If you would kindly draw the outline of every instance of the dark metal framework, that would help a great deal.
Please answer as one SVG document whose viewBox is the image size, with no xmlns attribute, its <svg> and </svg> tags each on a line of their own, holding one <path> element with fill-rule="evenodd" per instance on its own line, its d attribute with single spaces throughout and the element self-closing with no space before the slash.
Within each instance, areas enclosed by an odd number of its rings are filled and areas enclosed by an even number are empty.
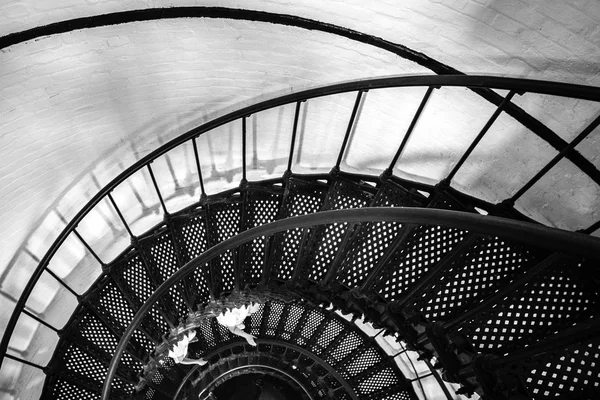
<svg viewBox="0 0 600 400">
<path fill-rule="evenodd" d="M 42 259 L 18 302 L 0 345 L 0 355 L 61 375 L 56 356 L 47 368 L 8 354 L 7 347 L 21 313 L 29 315 L 62 335 L 56 355 L 98 364 L 107 378 L 103 394 L 106 399 L 112 381 L 114 395 L 127 397 L 137 373 L 162 335 L 192 308 L 222 294 L 247 287 L 279 293 L 286 291 L 315 303 L 333 303 L 337 308 L 366 317 L 379 326 L 401 334 L 412 349 L 439 360 L 448 380 L 462 383 L 466 393 L 477 390 L 499 399 L 516 392 L 539 399 L 552 386 L 539 366 L 565 365 L 564 353 L 577 352 L 585 365 L 588 355 L 598 355 L 597 288 L 593 285 L 600 246 L 599 240 L 581 233 L 565 232 L 533 224 L 512 208 L 513 203 L 560 160 L 567 157 L 599 184 L 599 172 L 573 148 L 600 125 L 600 115 L 570 143 L 560 143 L 557 156 L 510 198 L 496 205 L 466 195 L 451 187 L 452 178 L 501 112 L 505 112 L 556 147 L 544 126 L 510 102 L 515 93 L 529 92 L 600 101 L 599 88 L 517 79 L 475 76 L 420 76 L 374 79 L 334 85 L 299 92 L 253 105 L 205 124 L 173 140 L 134 164 L 100 191 L 70 222 Z M 510 93 L 496 103 L 497 109 L 447 178 L 433 186 L 402 180 L 391 174 L 434 89 L 443 86 L 469 87 L 479 94 L 502 88 Z M 195 138 L 228 122 L 240 120 L 244 160 L 246 116 L 285 104 L 296 104 L 288 168 L 283 177 L 263 182 L 247 182 L 245 161 L 239 188 L 208 197 L 205 192 Z M 425 86 L 427 91 L 389 168 L 379 177 L 342 172 L 339 168 L 364 92 L 375 88 Z M 51 326 L 24 307 L 41 274 L 47 271 L 50 260 L 72 232 L 103 267 L 104 273 L 88 292 L 81 296 L 55 275 L 56 280 L 80 300 L 80 309 L 64 329 Z M 356 100 L 336 163 L 330 174 L 300 175 L 291 172 L 301 103 L 314 98 L 356 91 Z M 202 194 L 197 204 L 170 215 L 150 163 L 186 141 L 192 141 Z M 149 173 L 166 220 L 144 235 L 134 236 L 111 194 L 114 189 L 142 168 Z M 103 199 L 108 199 L 131 237 L 131 247 L 106 266 L 75 229 L 87 214 Z M 584 385 L 576 374 L 563 375 L 567 391 L 594 392 L 600 379 L 596 372 Z M 78 330 L 83 326 L 105 331 L 112 341 L 109 354 Z M 147 286 L 143 293 L 132 286 L 126 273 L 135 267 Z M 98 384 L 72 376 L 67 383 L 98 394 Z M 162 379 L 176 382 L 186 374 L 176 365 Z M 283 333 L 285 324 L 269 329 L 268 320 L 258 329 L 259 337 L 270 329 Z M 202 340 L 214 340 L 222 335 L 213 327 Z M 559 303 L 576 298 L 579 304 L 565 310 Z M 411 253 L 417 249 L 426 253 L 435 247 L 436 253 L 417 258 Z M 464 285 L 475 285 L 467 295 L 459 295 Z M 540 328 L 539 312 L 551 322 Z M 545 311 L 543 302 L 554 302 L 552 312 Z M 475 207 L 485 210 L 490 216 L 475 215 Z M 110 301 L 123 303 L 119 310 L 110 308 Z M 597 221 L 583 233 L 590 233 L 599 227 Z M 533 374 L 526 383 L 518 377 Z M 327 325 L 321 324 L 314 329 L 324 331 Z M 157 381 L 153 389 L 159 398 Z M 118 346 L 113 339 L 123 337 Z M 517 320 L 518 330 L 510 325 Z"/>
</svg>

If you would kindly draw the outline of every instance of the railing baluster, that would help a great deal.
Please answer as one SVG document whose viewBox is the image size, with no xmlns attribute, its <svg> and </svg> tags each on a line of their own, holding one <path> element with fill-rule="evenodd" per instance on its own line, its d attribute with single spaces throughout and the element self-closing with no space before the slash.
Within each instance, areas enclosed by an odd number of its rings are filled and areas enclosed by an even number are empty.
<svg viewBox="0 0 600 400">
<path fill-rule="evenodd" d="M 23 309 L 22 312 L 26 315 L 30 317 L 38 322 L 43 325 L 57 333 L 59 332 L 59 329 L 58 329 L 51 325 L 47 322 L 43 320 L 42 319 L 26 309 Z"/>
<path fill-rule="evenodd" d="M 511 205 L 515 203 L 515 202 L 553 167 L 566 156 L 583 140 L 600 125 L 600 116 L 599 116 L 591 123 L 571 142 L 566 146 L 528 182 L 509 199 L 505 202 Z"/>
<path fill-rule="evenodd" d="M 181 188 L 181 186 L 174 169 L 173 165 L 169 156 L 169 153 L 167 153 L 164 155 L 167 166 L 168 169 L 172 179 L 174 181 L 175 191 L 176 191 Z"/>
<path fill-rule="evenodd" d="M 47 371 L 47 368 L 29 361 L 20 358 L 12 355 L 6 352 L 5 357 L 30 366 L 39 369 L 43 371 Z"/>
<path fill-rule="evenodd" d="M 205 196 L 206 194 L 203 181 L 202 172 L 199 159 L 198 151 L 197 147 L 196 138 L 193 138 L 192 141 L 195 159 L 197 170 L 199 177 L 199 182 L 201 190 L 201 196 Z"/>
<path fill-rule="evenodd" d="M 435 87 L 429 86 L 415 114 L 399 147 L 386 172 L 387 175 L 391 175 L 394 168 L 399 158 L 404 150 L 407 143 L 427 103 Z"/>
<path fill-rule="evenodd" d="M 243 117 L 242 120 L 242 170 L 243 174 L 242 178 L 242 182 L 246 182 L 247 181 L 247 177 L 246 152 L 247 145 L 246 141 L 247 137 L 247 133 L 246 118 L 248 117 Z"/>
<path fill-rule="evenodd" d="M 64 287 L 74 296 L 79 300 L 81 296 L 61 279 L 51 270 L 48 268 L 44 269 L 58 282 Z"/>
<path fill-rule="evenodd" d="M 151 167 L 151 163 L 147 163 L 147 168 L 150 174 L 153 185 L 158 196 L 164 213 L 165 217 L 169 215 L 161 193 L 154 175 L 153 171 Z"/>
<path fill-rule="evenodd" d="M 97 261 L 101 266 L 103 269 L 107 266 L 106 265 L 100 258 L 87 242 L 83 238 L 75 228 L 74 227 L 73 232 L 78 238 L 88 251 Z"/>
<path fill-rule="evenodd" d="M 135 238 L 135 237 L 132 232 L 129 225 L 125 219 L 119 208 L 116 203 L 111 193 L 108 193 L 108 197 L 110 201 L 118 216 L 122 222 L 131 238 Z"/>
<path fill-rule="evenodd" d="M 290 150 L 289 154 L 287 172 L 291 174 L 291 169 L 294 151 L 297 133 L 298 123 L 299 119 L 299 115 L 301 106 L 301 102 L 300 101 L 296 103 L 295 115 L 294 118 L 292 135 L 291 142 Z"/>
<path fill-rule="evenodd" d="M 353 109 L 342 144 L 340 150 L 334 169 L 335 170 L 339 170 L 340 165 L 349 139 L 350 134 L 354 127 L 354 123 L 357 116 L 363 94 L 367 90 L 358 90 L 357 94 Z"/>
<path fill-rule="evenodd" d="M 465 151 L 460 159 L 446 178 L 445 181 L 449 184 L 455 175 L 462 166 L 468 157 L 487 132 L 516 93 L 515 91 L 510 91 L 506 97 L 505 97 L 473 141 L 466 151 Z"/>
<path fill-rule="evenodd" d="M 590 234 L 591 234 L 597 230 L 600 229 L 600 221 L 598 221 L 591 225 L 587 228 L 583 230 L 583 233 Z"/>
<path fill-rule="evenodd" d="M 65 282 L 56 275 L 53 271 L 48 268 L 48 265 L 44 266 L 43 271 L 45 271 L 49 273 L 60 285 L 64 287 L 71 293 L 79 300 L 80 299 L 80 295 L 79 295 Z M 23 251 L 32 258 L 35 262 L 40 263 L 40 260 L 27 248 Z M 24 307 L 23 310 L 25 310 Z"/>
<path fill-rule="evenodd" d="M 119 232 L 117 228 L 113 226 L 110 222 L 110 217 L 106 215 L 105 214 L 100 207 L 99 209 L 98 207 L 97 211 L 104 219 L 107 223 L 115 235 L 116 237 L 119 233 Z M 102 190 L 102 187 L 96 176 L 93 172 L 90 173 L 91 179 L 92 181 L 98 190 L 98 191 Z"/>
<path fill-rule="evenodd" d="M 126 181 L 133 194 L 135 198 L 141 206 L 143 210 L 147 210 L 149 208 L 145 203 L 142 197 L 132 181 L 132 179 L 127 179 Z M 130 178 L 131 176 L 127 177 Z"/>
</svg>

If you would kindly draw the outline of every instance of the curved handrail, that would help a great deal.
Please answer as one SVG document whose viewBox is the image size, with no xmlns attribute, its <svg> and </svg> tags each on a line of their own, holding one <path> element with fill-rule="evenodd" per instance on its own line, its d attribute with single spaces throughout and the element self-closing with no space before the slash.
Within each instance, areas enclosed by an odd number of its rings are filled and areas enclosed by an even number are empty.
<svg viewBox="0 0 600 400">
<path fill-rule="evenodd" d="M 398 208 L 374 207 L 370 208 L 327 211 L 279 220 L 245 231 L 212 247 L 179 269 L 159 286 L 140 308 L 123 334 L 116 349 L 108 369 L 108 373 L 102 391 L 102 399 L 107 400 L 110 393 L 110 386 L 128 342 L 146 315 L 158 300 L 172 287 L 199 267 L 224 253 L 259 237 L 269 237 L 277 233 L 288 230 L 342 222 L 352 223 L 371 222 L 394 222 L 408 224 L 440 225 L 445 227 L 462 229 L 481 234 L 508 237 L 512 240 L 557 252 L 573 253 L 600 260 L 600 239 L 586 235 L 504 218 L 478 215 L 464 212 L 435 209 L 417 208 Z"/>
<path fill-rule="evenodd" d="M 220 126 L 258 112 L 291 103 L 296 103 L 315 98 L 337 94 L 375 89 L 422 86 L 423 87 L 465 87 L 473 89 L 493 89 L 528 92 L 596 101 L 600 102 L 600 88 L 577 85 L 516 78 L 507 78 L 487 76 L 447 75 L 425 75 L 421 76 L 410 76 L 377 78 L 340 83 L 304 90 L 254 104 L 208 122 L 174 139 L 140 159 L 124 171 L 103 188 L 79 211 L 58 236 L 41 260 L 24 289 L 7 324 L 0 346 L 0 367 L 5 357 L 9 342 L 24 307 L 37 282 L 53 257 L 62 244 L 89 212 L 112 192 L 116 187 L 142 168 L 150 164 L 159 157 L 178 146 Z"/>
</svg>

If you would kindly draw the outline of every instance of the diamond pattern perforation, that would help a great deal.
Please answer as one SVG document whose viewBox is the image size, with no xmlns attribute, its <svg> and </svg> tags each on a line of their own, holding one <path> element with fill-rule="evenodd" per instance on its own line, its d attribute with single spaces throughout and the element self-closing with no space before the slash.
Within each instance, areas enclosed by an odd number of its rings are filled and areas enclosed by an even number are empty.
<svg viewBox="0 0 600 400">
<path fill-rule="evenodd" d="M 172 222 L 174 235 L 177 241 L 178 246 L 181 250 L 182 254 L 183 262 L 188 262 L 203 253 L 208 249 L 206 221 L 204 217 L 204 210 L 198 210 L 195 214 L 181 218 L 173 218 Z"/>
<path fill-rule="evenodd" d="M 154 286 L 152 283 L 141 258 L 137 252 L 128 259 L 121 272 L 122 279 L 126 282 L 131 293 L 136 297 L 139 304 L 143 304 L 150 296 L 154 290 Z"/>
<path fill-rule="evenodd" d="M 100 394 L 95 392 L 90 391 L 82 387 L 59 378 L 55 383 L 51 391 L 53 399 L 60 400 L 71 400 L 75 399 L 86 400 L 95 400 L 100 399 Z"/>
<path fill-rule="evenodd" d="M 356 349 L 362 345 L 364 341 L 359 335 L 354 332 L 351 332 L 344 337 L 336 348 L 332 349 L 329 354 L 323 356 L 323 358 L 331 365 L 336 365 L 351 353 L 356 351 Z M 347 370 L 343 368 L 344 376 L 346 378 L 348 377 Z"/>
<path fill-rule="evenodd" d="M 551 351 L 523 363 L 510 365 L 507 370 L 524 377 L 525 384 L 534 399 L 581 398 L 582 393 L 586 393 L 589 398 L 596 398 L 600 391 L 600 337 L 592 340 L 572 346 L 566 349 Z"/>
<path fill-rule="evenodd" d="M 208 303 L 210 299 L 209 282 L 210 277 L 209 274 L 209 264 L 204 264 L 197 267 L 187 281 L 188 283 L 188 289 L 194 297 L 194 305 L 203 305 Z"/>
<path fill-rule="evenodd" d="M 184 264 L 197 257 L 207 250 L 208 246 L 207 237 L 206 219 L 204 217 L 204 210 L 197 210 L 195 213 L 184 218 L 173 218 L 172 223 L 173 234 L 181 253 L 182 263 Z M 190 298 L 192 305 L 203 304 L 208 300 L 208 284 L 206 280 L 205 275 L 196 270 L 193 275 L 189 276 L 184 279 Z"/>
<path fill-rule="evenodd" d="M 68 376 L 72 376 L 77 379 L 82 379 L 91 381 L 96 388 L 100 389 L 106 378 L 108 369 L 106 365 L 88 354 L 75 345 L 71 344 L 67 348 L 62 358 L 66 370 L 61 372 Z M 131 392 L 133 389 L 133 385 L 116 377 L 112 383 L 112 387 L 118 390 Z"/>
<path fill-rule="evenodd" d="M 301 320 L 304 311 L 301 307 L 292 304 L 289 308 L 288 317 L 285 322 L 283 335 L 285 335 L 285 340 L 290 340 L 297 327 Z"/>
<path fill-rule="evenodd" d="M 397 384 L 400 380 L 395 371 L 390 367 L 386 367 L 382 368 L 378 366 L 374 368 L 374 373 L 369 375 L 358 383 L 357 388 L 358 395 L 366 395 L 380 390 L 383 388 Z"/>
<path fill-rule="evenodd" d="M 224 203 L 217 203 L 209 205 L 209 224 L 210 244 L 214 245 L 230 238 L 240 233 L 241 203 Z M 211 273 L 214 273 L 217 292 L 222 291 L 232 290 L 234 286 L 234 264 L 235 256 L 232 251 L 228 251 L 212 262 Z"/>
<path fill-rule="evenodd" d="M 595 288 L 591 288 L 579 279 L 577 275 L 582 265 L 564 264 L 560 263 L 539 276 L 535 280 L 515 289 L 514 293 L 510 297 L 493 308 L 482 313 L 474 320 L 462 325 L 465 333 L 469 335 L 473 344 L 482 352 L 495 353 L 505 353 L 525 346 L 592 316 L 597 308 Z"/>
<path fill-rule="evenodd" d="M 205 350 L 208 350 L 213 348 L 216 346 L 217 342 L 213 334 L 213 328 L 212 330 L 211 320 L 204 320 L 201 324 L 197 330 L 196 328 L 197 335 L 200 334 L 204 337 L 204 342 L 207 346 Z"/>
<path fill-rule="evenodd" d="M 211 318 L 211 327 L 213 331 L 213 334 L 218 343 L 226 343 L 230 341 L 235 338 L 235 339 L 239 339 L 238 337 L 233 335 L 229 330 L 229 329 L 222 325 L 217 322 L 216 318 Z"/>
<path fill-rule="evenodd" d="M 105 320 L 110 322 L 112 326 L 111 327 L 115 332 L 123 333 L 134 317 L 134 313 L 130 306 L 113 281 L 109 280 L 100 290 L 96 301 L 92 304 L 99 314 L 103 316 Z"/>
<path fill-rule="evenodd" d="M 340 245 L 347 230 L 349 225 L 346 223 L 338 223 L 325 226 L 320 226 L 315 229 L 313 235 L 305 248 L 305 252 L 303 255 L 306 261 L 302 263 L 302 271 L 301 276 L 306 277 L 314 281 L 318 281 L 325 275 L 337 253 Z M 363 191 L 356 185 L 342 180 L 337 180 L 333 185 L 328 194 L 321 211 L 360 208 L 367 206 L 371 201 L 372 195 Z"/>
<path fill-rule="evenodd" d="M 267 317 L 265 334 L 269 336 L 277 336 L 277 329 L 284 307 L 283 303 L 271 303 L 270 311 Z"/>
<path fill-rule="evenodd" d="M 237 235 L 240 231 L 241 203 L 235 203 L 224 202 L 209 205 L 209 216 L 210 226 L 209 231 L 211 235 L 211 244 L 213 245 Z"/>
<path fill-rule="evenodd" d="M 242 276 L 243 282 L 241 286 L 242 288 L 246 285 L 258 285 L 262 276 L 265 257 L 265 237 L 263 236 L 255 239 L 242 247 L 242 259 L 243 267 Z"/>
<path fill-rule="evenodd" d="M 244 205 L 245 209 L 244 230 L 263 225 L 272 222 L 276 219 L 280 207 L 281 195 L 257 190 L 248 190 L 246 196 L 246 202 Z"/>
<path fill-rule="evenodd" d="M 294 179 L 290 179 L 288 189 L 288 193 L 279 215 L 279 219 L 309 214 L 317 212 L 320 210 L 326 195 L 325 189 L 321 185 L 316 185 Z M 273 273 L 278 279 L 285 280 L 290 279 L 296 266 L 302 234 L 302 229 L 295 229 L 275 236 L 274 247 L 274 255 L 272 259 L 273 267 Z"/>
<path fill-rule="evenodd" d="M 497 238 L 485 238 L 478 240 L 451 265 L 435 284 L 431 285 L 417 301 L 417 306 L 429 320 L 446 320 L 466 311 L 488 296 L 492 295 L 498 288 L 507 284 L 541 260 L 542 254 L 517 244 L 512 244 Z"/>
<path fill-rule="evenodd" d="M 356 287 L 363 283 L 374 265 L 376 265 L 380 258 L 401 229 L 402 223 L 375 222 L 362 224 L 352 242 L 348 247 L 348 251 L 341 264 L 336 280 L 340 281 L 350 288 Z M 402 207 L 423 206 L 404 190 L 391 183 L 387 182 L 378 191 L 370 206 L 377 207 Z"/>
<path fill-rule="evenodd" d="M 466 232 L 461 230 L 436 226 L 428 226 L 422 225 L 413 230 L 385 265 L 380 276 L 375 282 L 372 290 L 380 294 L 389 301 L 398 300 L 400 296 L 441 260 L 448 252 L 464 239 Z"/>
<path fill-rule="evenodd" d="M 343 370 L 347 371 L 348 377 L 353 377 L 382 362 L 382 358 L 380 354 L 372 348 L 367 348 L 359 354 L 352 358 L 347 364 L 343 366 Z"/>
<path fill-rule="evenodd" d="M 158 284 L 162 283 L 166 280 L 178 270 L 180 266 L 176 254 L 172 236 L 170 230 L 166 230 L 141 242 L 142 251 L 145 251 L 146 258 L 154 269 L 156 278 L 159 279 Z M 170 313 L 177 319 L 184 318 L 187 314 L 187 306 L 183 296 L 184 291 L 183 285 L 179 284 L 170 288 L 168 292 Z"/>
<path fill-rule="evenodd" d="M 247 199 L 245 205 L 244 230 L 250 229 L 259 226 L 275 221 L 280 207 L 281 195 L 257 190 L 248 190 L 246 195 Z M 263 236 L 254 240 L 242 248 L 243 282 L 242 287 L 247 284 L 254 285 L 259 284 L 262 273 L 264 260 L 265 242 Z"/>
<path fill-rule="evenodd" d="M 139 308 L 150 296 L 154 290 L 154 286 L 149 277 L 138 251 L 131 253 L 119 266 L 115 271 L 116 279 L 119 279 L 123 287 L 127 287 L 129 293 L 135 306 Z M 159 329 L 159 325 L 155 322 L 162 319 L 161 315 L 156 315 L 156 310 L 151 316 L 144 319 L 143 325 L 156 341 L 164 332 Z"/>
<path fill-rule="evenodd" d="M 102 322 L 90 314 L 85 314 L 78 325 L 79 330 L 78 334 L 88 341 L 93 348 L 89 348 L 103 355 L 105 359 L 110 359 L 118 344 L 118 340 Z M 143 367 L 141 363 L 133 358 L 127 351 L 120 360 L 120 365 L 125 367 L 131 371 L 136 371 Z"/>
<path fill-rule="evenodd" d="M 311 349 L 310 348 L 311 352 L 317 355 L 322 355 L 323 352 L 327 347 L 344 329 L 342 324 L 335 320 L 330 320 L 325 327 L 323 331 L 314 343 Z"/>
<path fill-rule="evenodd" d="M 263 319 L 264 311 L 264 305 L 261 305 L 258 310 L 254 313 L 250 315 L 250 333 L 256 336 L 260 335 L 260 330 Z"/>
<path fill-rule="evenodd" d="M 335 280 L 340 281 L 350 288 L 354 288 L 362 284 L 371 270 L 377 263 L 388 247 L 390 243 L 400 230 L 402 225 L 398 223 L 376 222 L 362 225 L 359 232 L 355 234 L 355 238 L 348 247 L 348 251 L 343 260 Z"/>
</svg>

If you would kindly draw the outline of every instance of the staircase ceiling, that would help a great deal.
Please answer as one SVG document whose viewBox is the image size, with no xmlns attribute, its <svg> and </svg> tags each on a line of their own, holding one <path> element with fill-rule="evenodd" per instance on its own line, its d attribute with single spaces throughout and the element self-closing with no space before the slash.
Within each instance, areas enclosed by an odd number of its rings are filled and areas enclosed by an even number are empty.
<svg viewBox="0 0 600 400">
<path fill-rule="evenodd" d="M 291 26 L 218 18 L 182 18 L 129 23 L 71 31 L 16 43 L 0 50 L 0 261 L 1 287 L 0 336 L 13 307 L 12 297 L 19 293 L 35 265 L 68 220 L 103 186 L 124 169 L 165 142 L 210 119 L 249 104 L 303 88 L 375 76 L 431 73 L 430 69 L 379 48 L 328 33 Z M 523 77 L 600 86 L 600 3 L 592 0 L 575 2 L 518 0 L 442 1 L 304 1 L 295 5 L 285 1 L 132 1 L 128 2 L 71 0 L 44 2 L 30 0 L 5 2 L 0 7 L 0 37 L 10 38 L 11 34 L 66 20 L 124 11 L 183 6 L 213 6 L 239 8 L 293 15 L 340 26 L 397 43 L 465 73 Z M 396 174 L 430 184 L 445 174 L 479 129 L 494 109 L 466 90 L 442 90 L 430 109 L 431 113 L 405 154 L 406 163 Z M 479 145 L 473 157 L 456 179 L 457 189 L 492 202 L 503 200 L 557 153 L 529 132 L 515 131 L 511 118 L 500 118 L 491 135 Z M 571 230 L 584 228 L 600 219 L 600 188 L 572 164 L 564 160 L 516 206 L 538 222 Z M 377 105 L 375 113 L 365 107 L 361 136 L 357 134 L 353 153 L 345 161 L 345 170 L 379 174 L 384 164 L 378 144 L 391 140 L 396 147 L 407 116 L 414 114 L 414 107 L 400 110 L 389 103 L 404 98 L 412 103 L 423 95 L 417 89 L 397 94 L 368 93 L 367 99 Z M 597 104 L 527 94 L 513 101 L 541 120 L 565 140 L 572 140 L 600 111 Z M 325 159 L 318 146 L 307 148 L 305 163 L 299 163 L 298 170 L 327 172 Z M 600 135 L 597 131 L 576 148 L 600 169 Z M 314 107 L 345 121 L 353 101 L 342 96 L 336 104 L 315 102 Z M 215 161 L 225 163 L 228 143 L 216 140 Z M 210 185 L 212 194 L 238 184 L 215 178 Z M 252 180 L 279 174 L 255 170 Z M 377 142 L 371 139 L 370 125 L 377 129 Z M 291 114 L 282 118 L 282 127 L 292 120 Z M 314 142 L 326 140 L 322 133 L 313 138 Z M 315 133 L 326 126 L 316 123 Z"/>
</svg>

